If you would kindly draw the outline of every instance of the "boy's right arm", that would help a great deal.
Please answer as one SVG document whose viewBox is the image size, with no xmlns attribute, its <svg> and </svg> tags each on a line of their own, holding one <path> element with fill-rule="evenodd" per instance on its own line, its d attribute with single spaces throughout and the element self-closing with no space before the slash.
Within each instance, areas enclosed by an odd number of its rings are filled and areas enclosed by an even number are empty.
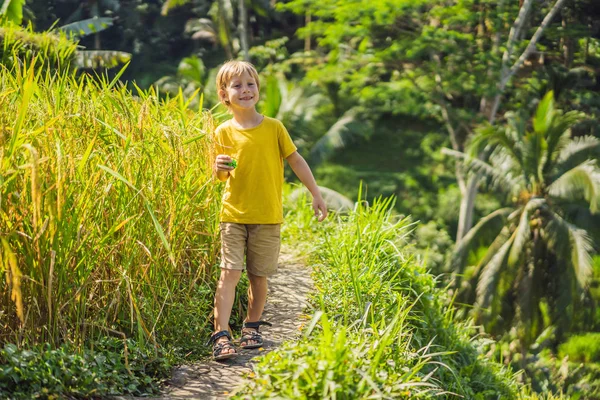
<svg viewBox="0 0 600 400">
<path fill-rule="evenodd" d="M 232 158 L 230 156 L 222 154 L 218 154 L 216 158 L 214 168 L 215 173 L 217 177 L 220 181 L 226 181 L 230 175 L 230 171 L 231 171 L 235 168 L 227 164 L 232 162 Z"/>
</svg>

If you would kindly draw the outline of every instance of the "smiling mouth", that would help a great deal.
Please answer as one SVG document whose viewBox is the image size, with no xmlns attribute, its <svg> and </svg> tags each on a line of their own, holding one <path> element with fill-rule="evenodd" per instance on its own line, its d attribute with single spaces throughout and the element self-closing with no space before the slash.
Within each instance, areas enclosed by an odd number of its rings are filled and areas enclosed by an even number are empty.
<svg viewBox="0 0 600 400">
<path fill-rule="evenodd" d="M 244 101 L 247 100 L 251 100 L 254 98 L 252 97 L 242 97 L 244 98 L 241 98 L 239 99 Z"/>
</svg>

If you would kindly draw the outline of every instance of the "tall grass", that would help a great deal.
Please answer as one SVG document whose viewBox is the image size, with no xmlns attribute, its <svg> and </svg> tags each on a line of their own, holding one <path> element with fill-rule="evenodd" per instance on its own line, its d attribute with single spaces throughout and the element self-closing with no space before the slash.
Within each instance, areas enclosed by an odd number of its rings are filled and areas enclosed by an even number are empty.
<svg viewBox="0 0 600 400">
<path fill-rule="evenodd" d="M 528 394 L 521 389 L 517 376 L 500 364 L 488 359 L 484 352 L 486 341 L 476 339 L 474 326 L 456 318 L 446 293 L 436 288 L 435 278 L 426 272 L 426 266 L 413 258 L 406 242 L 414 226 L 408 219 L 401 219 L 392 212 L 392 199 L 380 199 L 371 204 L 359 201 L 354 211 L 345 216 L 334 217 L 319 229 L 303 207 L 294 206 L 287 216 L 286 241 L 311 243 L 309 262 L 313 267 L 316 293 L 313 299 L 314 308 L 318 310 L 304 330 L 304 339 L 297 343 L 289 343 L 281 349 L 268 354 L 257 366 L 255 376 L 241 392 L 239 398 L 252 394 L 252 398 L 360 399 L 425 398 L 511 399 L 528 398 Z"/>
<path fill-rule="evenodd" d="M 191 313 L 181 309 L 182 304 L 192 299 L 209 330 L 208 315 L 212 301 L 210 284 L 218 250 L 216 241 L 219 190 L 213 185 L 207 160 L 208 154 L 207 133 L 214 129 L 210 112 L 195 112 L 188 109 L 188 102 L 181 96 L 162 102 L 155 92 L 136 89 L 134 94 L 114 80 L 63 72 L 53 73 L 31 61 L 9 68 L 0 66 L 0 242 L 0 343 L 81 343 L 97 335 L 134 337 L 143 343 L 155 343 L 174 328 L 168 323 L 172 313 Z"/>
</svg>

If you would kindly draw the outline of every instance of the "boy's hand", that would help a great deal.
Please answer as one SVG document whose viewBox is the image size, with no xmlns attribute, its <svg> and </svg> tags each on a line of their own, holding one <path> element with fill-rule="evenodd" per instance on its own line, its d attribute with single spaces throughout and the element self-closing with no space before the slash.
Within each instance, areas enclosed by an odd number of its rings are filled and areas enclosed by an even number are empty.
<svg viewBox="0 0 600 400">
<path fill-rule="evenodd" d="M 325 203 L 325 202 L 321 196 L 317 196 L 319 197 L 313 197 L 312 208 L 313 206 L 314 213 L 316 217 L 317 217 L 319 222 L 321 222 L 326 218 L 328 214 L 327 207 Z"/>
<path fill-rule="evenodd" d="M 233 171 L 234 167 L 227 164 L 232 163 L 233 159 L 230 156 L 222 154 L 218 154 L 216 158 L 215 165 L 216 171 L 228 172 Z"/>
</svg>

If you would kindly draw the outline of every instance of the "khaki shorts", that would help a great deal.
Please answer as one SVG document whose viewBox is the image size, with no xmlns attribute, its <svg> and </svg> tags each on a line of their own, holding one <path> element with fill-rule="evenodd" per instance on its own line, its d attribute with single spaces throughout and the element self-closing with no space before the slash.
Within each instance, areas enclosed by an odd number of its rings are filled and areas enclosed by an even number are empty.
<svg viewBox="0 0 600 400">
<path fill-rule="evenodd" d="M 222 254 L 221 268 L 225 269 L 244 270 L 244 256 L 246 256 L 246 268 L 249 273 L 258 276 L 271 276 L 277 272 L 278 260 L 280 248 L 280 224 L 243 224 L 224 222 L 220 224 L 221 232 Z"/>
</svg>

